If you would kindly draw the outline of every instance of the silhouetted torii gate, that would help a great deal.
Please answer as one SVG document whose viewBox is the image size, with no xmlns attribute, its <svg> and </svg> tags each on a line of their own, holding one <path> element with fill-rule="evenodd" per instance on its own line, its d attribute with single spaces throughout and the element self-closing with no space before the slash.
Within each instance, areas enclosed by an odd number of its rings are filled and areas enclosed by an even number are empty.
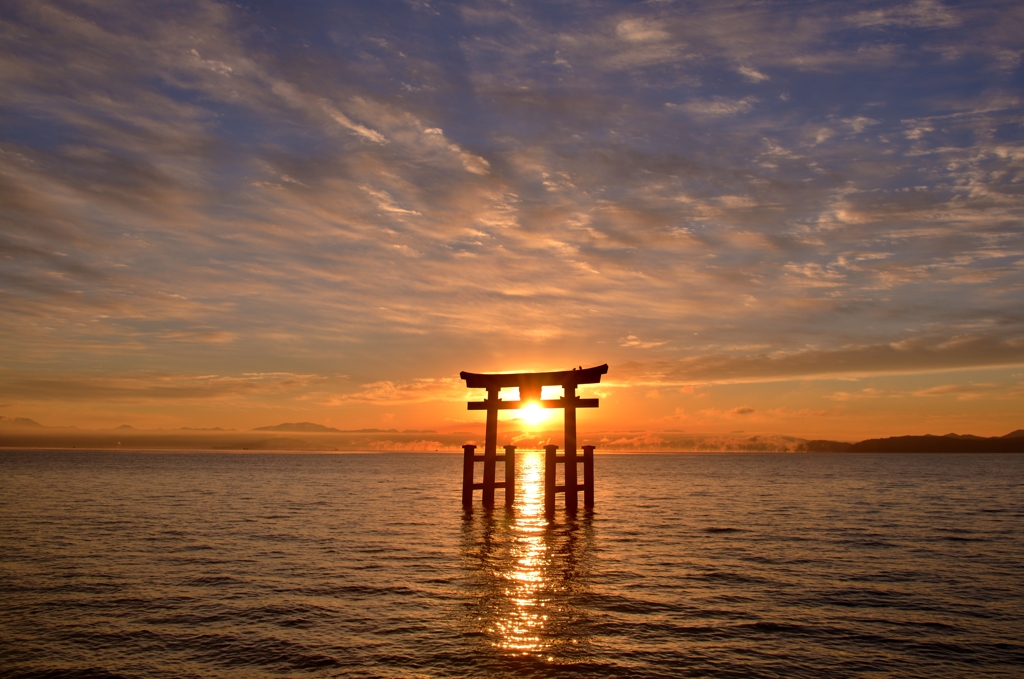
<svg viewBox="0 0 1024 679">
<path fill-rule="evenodd" d="M 609 369 L 607 364 L 596 367 L 555 372 L 533 373 L 478 374 L 462 371 L 459 377 L 465 380 L 468 388 L 484 388 L 488 394 L 486 401 L 468 403 L 468 410 L 487 410 L 484 456 L 475 455 L 475 445 L 464 445 L 463 506 L 471 509 L 473 489 L 481 489 L 484 507 L 494 507 L 494 488 L 505 488 L 505 506 L 513 506 L 515 491 L 515 446 L 505 446 L 505 455 L 496 455 L 498 410 L 519 409 L 532 403 L 544 408 L 564 408 L 565 456 L 556 456 L 557 446 L 545 446 L 545 508 L 548 513 L 554 512 L 556 492 L 564 492 L 566 509 L 575 510 L 578 505 L 577 491 L 583 489 L 585 507 L 590 508 L 594 505 L 593 446 L 584 446 L 584 484 L 577 483 L 576 427 L 576 409 L 581 408 L 595 408 L 599 406 L 597 398 L 583 399 L 576 395 L 577 385 L 598 383 Z M 541 400 L 543 386 L 561 386 L 565 390 L 562 398 Z M 519 401 L 503 401 L 499 399 L 500 389 L 519 387 Z M 505 461 L 505 483 L 495 483 L 495 467 L 498 460 Z M 565 485 L 556 487 L 556 464 L 565 462 Z M 484 461 L 483 483 L 474 483 L 475 461 Z"/>
</svg>

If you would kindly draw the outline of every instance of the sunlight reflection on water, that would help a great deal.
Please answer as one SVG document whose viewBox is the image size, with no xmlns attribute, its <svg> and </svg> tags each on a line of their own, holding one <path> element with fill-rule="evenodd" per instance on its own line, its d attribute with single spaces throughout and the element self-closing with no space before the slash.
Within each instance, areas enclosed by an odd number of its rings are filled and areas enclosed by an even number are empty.
<svg viewBox="0 0 1024 679">
<path fill-rule="evenodd" d="M 543 515 L 543 461 L 540 454 L 522 455 L 519 477 L 521 493 L 517 505 L 512 527 L 514 535 L 511 547 L 510 570 L 501 575 L 507 582 L 505 593 L 511 604 L 506 617 L 495 620 L 495 629 L 498 635 L 497 646 L 522 653 L 535 653 L 543 650 L 542 634 L 547 615 L 541 594 L 544 587 L 543 566 L 547 564 L 545 537 L 547 523 Z"/>
<path fill-rule="evenodd" d="M 560 511 L 551 524 L 544 515 L 543 480 L 543 453 L 525 452 L 520 455 L 517 472 L 517 497 L 513 509 L 488 511 L 479 508 L 466 515 L 465 549 L 467 556 L 474 555 L 482 567 L 475 571 L 483 581 L 479 583 L 483 591 L 479 621 L 492 646 L 514 655 L 527 655 L 555 660 L 571 649 L 573 656 L 579 652 L 582 635 L 580 608 L 576 600 L 579 593 L 585 589 L 586 569 L 580 566 L 588 561 L 593 534 L 589 514 L 577 518 Z"/>
</svg>

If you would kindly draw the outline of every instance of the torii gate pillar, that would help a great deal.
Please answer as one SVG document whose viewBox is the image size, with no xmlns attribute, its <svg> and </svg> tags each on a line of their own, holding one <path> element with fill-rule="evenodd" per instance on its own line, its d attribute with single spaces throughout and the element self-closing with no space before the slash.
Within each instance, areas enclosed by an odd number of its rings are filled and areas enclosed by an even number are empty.
<svg viewBox="0 0 1024 679">
<path fill-rule="evenodd" d="M 599 383 L 602 375 L 607 374 L 608 366 L 604 364 L 593 368 L 543 373 L 499 373 L 493 374 L 459 373 L 469 388 L 483 388 L 487 390 L 486 401 L 468 403 L 468 410 L 487 410 L 484 456 L 474 455 L 475 446 L 466 445 L 463 487 L 463 504 L 468 510 L 472 505 L 472 491 L 479 487 L 482 491 L 482 502 L 485 507 L 494 507 L 494 488 L 504 487 L 506 506 L 511 506 L 514 499 L 514 447 L 506 445 L 506 478 L 502 484 L 495 481 L 498 410 L 517 409 L 533 403 L 545 408 L 560 408 L 564 410 L 565 456 L 555 456 L 554 446 L 546 446 L 545 467 L 545 506 L 549 514 L 553 511 L 555 494 L 564 491 L 566 509 L 574 512 L 578 507 L 578 490 L 584 490 L 584 506 L 591 509 L 594 505 L 593 446 L 584 446 L 584 480 L 580 485 L 577 472 L 576 408 L 598 407 L 598 399 L 581 399 L 576 394 L 577 385 Z M 543 386 L 561 386 L 564 390 L 563 398 L 543 400 L 541 396 Z M 499 397 L 500 389 L 515 387 L 519 389 L 520 397 L 519 401 L 502 401 Z M 555 486 L 555 464 L 565 462 L 565 483 L 561 486 Z M 484 461 L 483 484 L 473 483 L 475 460 Z"/>
</svg>

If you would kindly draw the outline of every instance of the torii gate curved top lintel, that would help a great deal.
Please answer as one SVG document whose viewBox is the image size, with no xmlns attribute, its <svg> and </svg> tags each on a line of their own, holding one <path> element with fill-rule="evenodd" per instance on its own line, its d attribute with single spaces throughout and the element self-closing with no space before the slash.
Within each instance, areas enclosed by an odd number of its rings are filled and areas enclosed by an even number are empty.
<svg viewBox="0 0 1024 679">
<path fill-rule="evenodd" d="M 598 398 L 581 399 L 575 393 L 577 385 L 599 383 L 608 370 L 608 364 L 590 368 L 538 373 L 500 373 L 484 374 L 460 372 L 460 378 L 465 380 L 468 388 L 484 388 L 489 394 L 485 401 L 468 403 L 468 410 L 487 410 L 484 463 L 483 502 L 485 506 L 493 506 L 494 476 L 496 456 L 498 410 L 519 409 L 531 404 L 546 408 L 564 408 L 565 454 L 565 496 L 567 509 L 577 509 L 577 488 L 585 489 L 587 507 L 593 506 L 593 478 L 588 478 L 589 485 L 578 486 L 576 470 L 576 408 L 598 408 Z M 543 386 L 562 386 L 565 396 L 555 399 L 541 399 Z M 501 388 L 517 388 L 521 394 L 519 400 L 500 400 L 499 395 Z M 507 485 L 506 490 L 506 504 L 511 504 Z M 553 492 L 550 500 L 546 497 L 546 505 L 553 503 Z M 554 473 L 552 465 L 551 476 L 553 485 Z M 585 476 L 592 477 L 592 468 Z M 592 456 L 593 447 L 588 447 Z M 553 459 L 554 453 L 549 451 Z"/>
<path fill-rule="evenodd" d="M 518 387 L 520 391 L 520 401 L 506 401 L 509 405 L 500 409 L 507 409 L 521 408 L 529 402 L 539 402 L 545 407 L 564 407 L 559 401 L 540 402 L 542 386 L 561 386 L 569 390 L 581 384 L 599 383 L 602 375 L 607 374 L 608 364 L 591 368 L 539 373 L 512 373 L 484 374 L 461 372 L 459 377 L 465 380 L 468 388 L 484 388 L 489 391 Z"/>
</svg>

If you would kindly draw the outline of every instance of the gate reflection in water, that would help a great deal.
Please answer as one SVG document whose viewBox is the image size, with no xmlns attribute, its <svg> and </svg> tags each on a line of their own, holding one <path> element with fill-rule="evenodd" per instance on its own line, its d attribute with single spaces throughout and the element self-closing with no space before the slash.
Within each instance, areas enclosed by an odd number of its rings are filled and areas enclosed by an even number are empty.
<svg viewBox="0 0 1024 679">
<path fill-rule="evenodd" d="M 544 514 L 543 475 L 543 452 L 525 452 L 519 457 L 516 483 L 518 490 L 515 505 L 510 509 L 502 508 L 466 513 L 463 526 L 463 559 L 477 603 L 470 623 L 495 647 L 514 655 L 527 655 L 562 661 L 578 661 L 588 655 L 588 622 L 579 600 L 586 594 L 593 553 L 593 529 L 589 512 L 580 512 L 576 515 L 559 511 L 550 524 Z"/>
</svg>

